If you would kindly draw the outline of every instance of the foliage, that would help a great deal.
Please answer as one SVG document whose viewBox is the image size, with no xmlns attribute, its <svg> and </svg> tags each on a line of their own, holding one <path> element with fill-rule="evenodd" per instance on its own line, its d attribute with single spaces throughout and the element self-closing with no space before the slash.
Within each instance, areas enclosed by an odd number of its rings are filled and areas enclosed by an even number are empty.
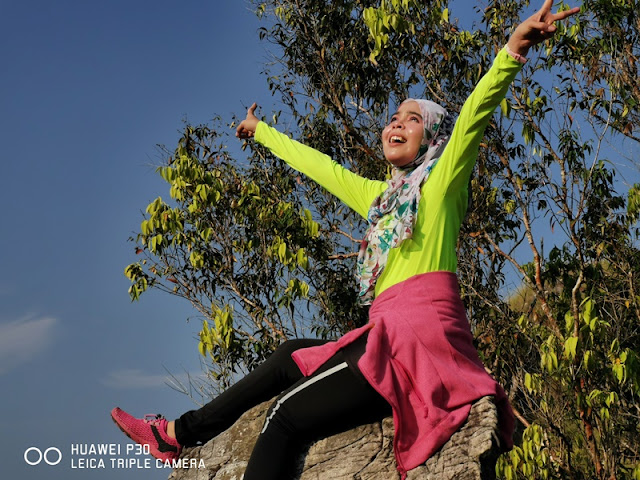
<svg viewBox="0 0 640 480">
<path fill-rule="evenodd" d="M 639 56 L 640 9 L 637 0 L 586 0 L 576 20 L 559 26 L 559 33 L 530 58 L 487 130 L 472 183 L 474 198 L 459 240 L 459 274 L 463 295 L 482 358 L 508 392 L 521 426 L 514 451 L 500 458 L 498 473 L 501 478 L 640 478 L 639 403 L 640 313 L 638 227 L 640 187 L 623 185 L 620 168 L 633 164 L 622 152 L 638 149 L 636 128 L 640 119 Z M 147 258 L 128 267 L 132 299 L 151 286 L 188 298 L 205 320 L 199 343 L 223 385 L 229 382 L 234 368 L 251 368 L 283 338 L 310 332 L 329 337 L 367 320 L 354 301 L 353 260 L 363 222 L 318 186 L 298 176 L 255 144 L 249 144 L 250 158 L 246 167 L 232 160 L 223 145 L 220 122 L 216 127 L 187 127 L 176 151 L 158 171 L 171 186 L 172 206 L 159 200 L 151 203 L 137 239 L 139 252 Z M 462 28 L 455 16 L 466 14 L 460 1 L 272 0 L 253 2 L 265 22 L 259 37 L 271 45 L 276 59 L 265 71 L 267 82 L 284 109 L 269 121 L 294 125 L 291 133 L 363 176 L 382 179 L 388 173 L 377 137 L 395 104 L 410 95 L 430 98 L 456 113 L 520 18 L 531 14 L 524 0 L 495 1 L 476 11 L 473 29 Z"/>
<path fill-rule="evenodd" d="M 373 63 L 377 64 L 376 60 L 381 54 L 389 40 L 389 34 L 393 32 L 400 34 L 410 32 L 415 35 L 415 24 L 403 18 L 403 14 L 410 13 L 410 7 L 419 8 L 419 3 L 415 0 L 381 0 L 380 7 L 368 7 L 363 10 L 363 21 L 369 30 L 370 38 L 374 42 L 374 47 L 368 59 Z"/>
</svg>

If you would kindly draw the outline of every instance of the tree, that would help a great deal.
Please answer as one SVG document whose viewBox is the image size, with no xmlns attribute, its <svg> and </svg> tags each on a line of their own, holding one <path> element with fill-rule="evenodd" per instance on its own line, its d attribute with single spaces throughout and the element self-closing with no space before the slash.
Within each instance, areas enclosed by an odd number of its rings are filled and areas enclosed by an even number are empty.
<svg viewBox="0 0 640 480">
<path fill-rule="evenodd" d="M 526 65 L 486 132 L 472 184 L 473 201 L 459 241 L 459 274 L 469 315 L 485 364 L 507 389 L 521 424 L 516 448 L 498 463 L 502 478 L 640 478 L 638 423 L 640 318 L 638 229 L 640 188 L 617 181 L 621 159 L 612 157 L 621 143 L 637 151 L 639 139 L 634 129 L 639 117 L 638 67 L 640 19 L 637 1 L 586 0 L 580 18 L 561 29 Z M 329 337 L 367 321 L 356 303 L 353 264 L 363 222 L 320 188 L 298 176 L 255 144 L 249 144 L 250 158 L 246 167 L 232 161 L 223 145 L 222 122 L 214 127 L 187 127 L 176 151 L 158 171 L 170 184 L 174 207 L 158 200 L 150 205 L 136 242 L 147 259 L 127 267 L 134 299 L 150 285 L 189 299 L 205 319 L 200 344 L 222 386 L 231 381 L 233 368 L 250 368 L 285 337 L 309 332 Z M 428 97 L 456 113 L 516 24 L 527 1 L 494 2 L 476 12 L 473 28 L 463 28 L 455 17 L 459 5 L 445 1 L 357 1 L 269 0 L 255 3 L 258 14 L 266 19 L 259 37 L 273 45 L 274 62 L 266 68 L 267 82 L 286 110 L 270 119 L 296 125 L 291 133 L 366 177 L 384 178 L 388 173 L 377 138 L 394 105 L 409 95 Z"/>
</svg>

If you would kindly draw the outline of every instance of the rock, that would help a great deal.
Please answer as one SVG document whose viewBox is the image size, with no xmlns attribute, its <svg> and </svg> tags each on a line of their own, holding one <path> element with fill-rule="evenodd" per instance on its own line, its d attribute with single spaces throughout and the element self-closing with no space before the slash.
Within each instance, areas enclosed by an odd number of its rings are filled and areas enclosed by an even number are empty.
<svg viewBox="0 0 640 480">
<path fill-rule="evenodd" d="M 382 422 L 366 425 L 316 441 L 308 447 L 292 465 L 296 472 L 291 476 L 296 480 L 382 480 L 399 479 L 392 448 L 392 441 L 394 429 L 392 419 L 387 417 Z M 467 422 L 443 447 L 440 451 L 421 466 L 408 473 L 408 480 L 495 480 L 495 463 L 499 452 L 497 436 L 497 411 L 492 397 L 484 397 L 473 405 Z M 265 402 L 248 411 L 230 428 L 204 445 L 184 450 L 182 458 L 203 460 L 207 468 L 175 469 L 168 480 L 240 480 L 245 469 L 257 436 L 262 427 L 266 412 L 271 402 Z"/>
</svg>

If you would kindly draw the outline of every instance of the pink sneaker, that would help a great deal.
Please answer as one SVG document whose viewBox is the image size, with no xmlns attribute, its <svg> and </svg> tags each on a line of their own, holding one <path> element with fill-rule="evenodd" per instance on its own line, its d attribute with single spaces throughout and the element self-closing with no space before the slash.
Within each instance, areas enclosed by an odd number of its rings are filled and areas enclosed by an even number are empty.
<svg viewBox="0 0 640 480">
<path fill-rule="evenodd" d="M 178 459 L 182 448 L 180 444 L 175 439 L 171 438 L 167 435 L 167 420 L 160 415 L 147 414 L 143 419 L 138 419 L 116 407 L 111 412 L 112 419 L 121 430 L 131 439 L 137 443 L 143 445 L 149 445 L 150 454 L 156 458 L 164 461 Z"/>
</svg>

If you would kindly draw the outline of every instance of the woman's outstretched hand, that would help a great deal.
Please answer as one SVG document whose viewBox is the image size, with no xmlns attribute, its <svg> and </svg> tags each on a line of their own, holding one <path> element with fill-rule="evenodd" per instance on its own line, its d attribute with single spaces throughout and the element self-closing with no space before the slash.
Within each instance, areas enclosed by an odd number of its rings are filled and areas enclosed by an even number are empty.
<svg viewBox="0 0 640 480">
<path fill-rule="evenodd" d="M 508 42 L 508 48 L 513 52 L 525 56 L 528 54 L 529 48 L 540 43 L 553 36 L 557 29 L 553 23 L 558 20 L 563 20 L 579 12 L 579 7 L 575 7 L 569 10 L 555 13 L 551 13 L 551 9 L 553 5 L 553 0 L 545 0 L 541 9 L 533 15 L 518 25 Z"/>
<path fill-rule="evenodd" d="M 258 105 L 254 102 L 248 109 L 246 118 L 239 124 L 236 130 L 236 135 L 238 138 L 245 139 L 253 137 L 259 120 L 254 114 L 254 112 Z"/>
</svg>

